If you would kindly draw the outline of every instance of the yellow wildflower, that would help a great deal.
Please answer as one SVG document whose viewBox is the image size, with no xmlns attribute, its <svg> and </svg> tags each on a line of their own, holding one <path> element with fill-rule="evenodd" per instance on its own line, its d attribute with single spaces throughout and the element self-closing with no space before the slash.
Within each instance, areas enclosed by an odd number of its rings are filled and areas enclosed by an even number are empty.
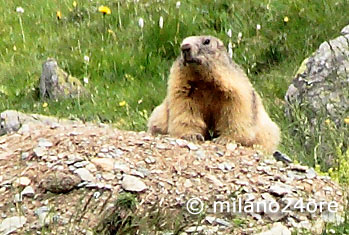
<svg viewBox="0 0 349 235">
<path fill-rule="evenodd" d="M 57 11 L 56 14 L 57 19 L 60 20 L 61 20 L 62 16 L 61 11 Z"/>
<path fill-rule="evenodd" d="M 286 15 L 283 20 L 284 20 L 285 24 L 286 23 L 290 20 L 289 19 Z"/>
<path fill-rule="evenodd" d="M 77 6 L 77 2 L 75 1 L 73 1 L 73 7 L 76 8 Z"/>
<path fill-rule="evenodd" d="M 17 51 L 16 45 L 14 45 L 13 48 L 14 51 Z"/>
<path fill-rule="evenodd" d="M 325 122 L 328 126 L 329 125 L 331 121 L 328 119 L 326 119 Z"/>
<path fill-rule="evenodd" d="M 48 107 L 48 103 L 44 102 L 42 105 L 43 109 L 44 108 Z"/>
<path fill-rule="evenodd" d="M 100 6 L 98 9 L 99 12 L 103 13 L 103 15 L 109 14 L 107 15 L 111 14 L 111 12 L 110 8 L 109 8 L 105 6 Z"/>
<path fill-rule="evenodd" d="M 133 76 L 129 74 L 125 74 L 125 79 L 131 81 L 135 80 L 134 79 L 134 77 Z"/>
<path fill-rule="evenodd" d="M 106 31 L 114 37 L 112 38 L 116 38 L 116 34 L 115 33 L 112 29 L 108 29 L 108 31 Z"/>
<path fill-rule="evenodd" d="M 329 168 L 328 171 L 329 174 L 332 174 L 333 172 L 333 168 Z"/>
<path fill-rule="evenodd" d="M 119 106 L 123 107 L 124 106 L 127 104 L 126 101 L 121 101 L 120 103 L 119 101 Z"/>
<path fill-rule="evenodd" d="M 348 117 L 344 119 L 345 124 L 349 124 L 349 115 Z"/>
</svg>

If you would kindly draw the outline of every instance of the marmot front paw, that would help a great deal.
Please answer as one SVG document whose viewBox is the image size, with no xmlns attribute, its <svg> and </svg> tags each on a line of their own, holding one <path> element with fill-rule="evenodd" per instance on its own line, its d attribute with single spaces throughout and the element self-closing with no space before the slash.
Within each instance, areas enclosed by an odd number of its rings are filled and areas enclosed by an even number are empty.
<svg viewBox="0 0 349 235">
<path fill-rule="evenodd" d="M 181 139 L 183 139 L 194 142 L 202 141 L 203 142 L 205 140 L 203 135 L 199 133 L 191 133 L 189 134 L 185 134 L 181 136 Z"/>
<path fill-rule="evenodd" d="M 234 139 L 228 136 L 220 136 L 218 137 L 214 139 L 213 138 L 213 142 L 217 144 L 226 145 L 228 143 L 235 143 Z"/>
</svg>

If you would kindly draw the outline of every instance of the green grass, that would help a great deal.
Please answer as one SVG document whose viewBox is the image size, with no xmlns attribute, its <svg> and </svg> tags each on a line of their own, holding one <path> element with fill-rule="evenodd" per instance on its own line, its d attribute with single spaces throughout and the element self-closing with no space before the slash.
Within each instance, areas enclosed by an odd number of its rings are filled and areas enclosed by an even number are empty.
<svg viewBox="0 0 349 235">
<path fill-rule="evenodd" d="M 234 60 L 244 67 L 257 90 L 261 95 L 269 113 L 282 129 L 282 142 L 280 149 L 294 159 L 311 166 L 319 165 L 323 172 L 333 167 L 333 176 L 344 184 L 349 183 L 348 150 L 348 125 L 342 124 L 338 126 L 323 124 L 326 116 L 319 116 L 320 124 L 315 130 L 311 130 L 304 110 L 297 109 L 297 118 L 291 122 L 284 116 L 284 96 L 289 85 L 303 59 L 309 56 L 324 41 L 338 36 L 341 28 L 349 23 L 347 15 L 349 0 L 273 0 L 227 0 L 181 1 L 180 7 L 176 9 L 176 1 L 77 1 L 77 6 L 73 8 L 73 1 L 63 0 L 10 1 L 0 0 L 0 110 L 15 109 L 20 111 L 38 113 L 88 121 L 99 121 L 107 123 L 115 123 L 118 128 L 132 130 L 145 130 L 147 119 L 154 107 L 160 103 L 166 94 L 166 84 L 170 67 L 179 52 L 179 45 L 182 39 L 189 35 L 210 34 L 219 37 L 227 45 L 230 41 L 234 46 Z M 49 57 L 55 57 L 62 68 L 82 81 L 84 77 L 88 77 L 89 83 L 84 85 L 91 91 L 92 98 L 84 98 L 77 100 L 48 101 L 39 99 L 38 85 L 42 63 Z M 104 16 L 97 11 L 100 5 L 109 6 L 113 14 Z M 161 30 L 158 23 L 161 15 L 164 20 L 164 26 Z M 144 19 L 144 28 L 140 28 L 138 24 L 139 17 Z M 15 12 L 18 5 L 24 8 L 24 14 Z M 62 11 L 62 20 L 57 20 L 56 11 Z M 228 37 L 226 31 L 232 29 L 232 38 Z M 90 59 L 89 64 L 84 61 L 86 54 Z M 242 32 L 242 40 L 238 40 L 238 33 Z M 261 30 L 256 29 L 257 24 L 261 24 Z M 48 107 L 43 107 L 44 102 L 48 103 Z M 289 22 L 283 21 L 287 15 Z M 127 105 L 119 105 L 124 100 Z"/>
</svg>

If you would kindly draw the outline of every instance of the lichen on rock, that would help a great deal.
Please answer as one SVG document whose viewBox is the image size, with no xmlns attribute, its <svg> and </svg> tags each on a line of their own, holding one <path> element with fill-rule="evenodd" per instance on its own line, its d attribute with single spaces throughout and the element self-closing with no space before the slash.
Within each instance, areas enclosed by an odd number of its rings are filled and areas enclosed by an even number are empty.
<svg viewBox="0 0 349 235">
<path fill-rule="evenodd" d="M 322 43 L 317 51 L 303 61 L 292 83 L 289 87 L 285 97 L 288 104 L 286 108 L 287 115 L 292 118 L 295 114 L 295 108 L 308 109 L 309 120 L 312 125 L 316 125 L 318 116 L 322 113 L 331 118 L 336 123 L 340 122 L 349 114 L 349 34 L 343 33 L 347 31 L 348 26 L 342 30 L 342 35 L 332 40 Z"/>
<path fill-rule="evenodd" d="M 42 69 L 42 73 L 40 79 L 40 92 L 41 98 L 47 97 L 51 99 L 67 98 L 69 97 L 74 98 L 78 96 L 83 96 L 87 94 L 87 91 L 82 84 L 80 80 L 70 75 L 60 68 L 56 60 L 52 58 L 48 58 L 43 64 Z"/>
</svg>

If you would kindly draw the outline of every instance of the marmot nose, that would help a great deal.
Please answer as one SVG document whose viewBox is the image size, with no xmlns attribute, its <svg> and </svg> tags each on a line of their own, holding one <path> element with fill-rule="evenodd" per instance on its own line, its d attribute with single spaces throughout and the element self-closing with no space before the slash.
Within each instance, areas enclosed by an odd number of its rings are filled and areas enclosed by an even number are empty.
<svg viewBox="0 0 349 235">
<path fill-rule="evenodd" d="M 191 49 L 191 45 L 189 44 L 183 44 L 181 47 L 182 52 L 189 52 Z"/>
</svg>

